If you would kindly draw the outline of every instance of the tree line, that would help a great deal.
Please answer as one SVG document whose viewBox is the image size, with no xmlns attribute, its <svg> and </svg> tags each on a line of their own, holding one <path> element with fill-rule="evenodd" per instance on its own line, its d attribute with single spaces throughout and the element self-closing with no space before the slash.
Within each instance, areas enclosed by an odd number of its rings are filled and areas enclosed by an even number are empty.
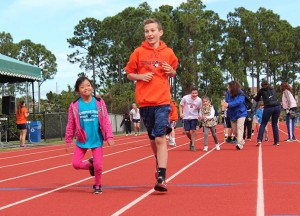
<svg viewBox="0 0 300 216">
<path fill-rule="evenodd" d="M 101 94 L 108 104 L 109 111 L 116 113 L 122 113 L 128 110 L 131 103 L 135 101 L 134 96 L 134 83 L 127 79 L 124 69 L 131 53 L 144 40 L 143 21 L 151 16 L 157 18 L 162 22 L 164 33 L 162 40 L 173 49 L 179 60 L 176 76 L 170 80 L 173 99 L 177 99 L 188 93 L 191 86 L 198 86 L 200 95 L 207 95 L 211 97 L 213 102 L 218 103 L 224 92 L 229 81 L 236 80 L 240 82 L 244 89 L 254 86 L 258 87 L 262 78 L 267 79 L 272 85 L 276 86 L 283 80 L 289 82 L 298 93 L 299 85 L 297 76 L 299 72 L 300 51 L 300 27 L 292 27 L 286 20 L 281 20 L 279 15 L 271 10 L 260 8 L 255 12 L 248 10 L 242 6 L 227 14 L 227 19 L 221 19 L 217 13 L 211 10 L 206 10 L 202 0 L 187 0 L 175 8 L 169 5 L 163 5 L 153 10 L 146 1 L 137 7 L 129 7 L 114 16 L 107 17 L 102 20 L 88 17 L 80 21 L 74 28 L 74 35 L 66 40 L 71 51 L 67 58 L 70 63 L 78 64 L 82 71 L 79 75 L 86 75 L 91 77 L 96 88 L 97 94 Z M 58 95 L 52 93 L 46 94 L 52 99 L 60 100 Z M 72 87 L 63 93 L 68 95 L 72 101 Z M 2 54 L 3 41 L 0 37 L 0 51 Z"/>
</svg>

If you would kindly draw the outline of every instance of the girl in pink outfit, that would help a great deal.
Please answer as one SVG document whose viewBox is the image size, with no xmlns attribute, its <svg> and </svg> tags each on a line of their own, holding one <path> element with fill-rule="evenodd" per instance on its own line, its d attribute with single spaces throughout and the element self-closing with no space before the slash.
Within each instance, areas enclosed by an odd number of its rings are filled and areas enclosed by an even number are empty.
<svg viewBox="0 0 300 216">
<path fill-rule="evenodd" d="M 289 142 L 296 141 L 296 139 L 294 133 L 295 121 L 295 117 L 290 114 L 292 112 L 290 111 L 296 112 L 297 108 L 297 103 L 292 93 L 292 89 L 290 85 L 286 82 L 282 82 L 281 84 L 282 98 L 282 106 L 286 111 L 286 123 L 288 131 L 288 138 L 284 141 Z"/>
<path fill-rule="evenodd" d="M 91 81 L 86 77 L 81 77 L 77 79 L 75 86 L 75 90 L 80 96 L 77 100 L 71 103 L 68 112 L 68 123 L 66 129 L 65 142 L 68 148 L 72 144 L 74 135 L 76 138 L 74 153 L 72 161 L 72 164 L 75 169 L 82 169 L 89 170 L 91 175 L 95 177 L 95 183 L 93 186 L 94 194 L 98 194 L 102 193 L 101 178 L 102 174 L 103 154 L 103 142 L 107 141 L 109 146 L 114 145 L 112 127 L 108 117 L 108 115 L 105 103 L 102 99 L 93 97 L 92 95 L 93 89 Z M 88 149 L 91 149 L 93 157 L 87 161 L 83 161 L 84 156 Z"/>
</svg>

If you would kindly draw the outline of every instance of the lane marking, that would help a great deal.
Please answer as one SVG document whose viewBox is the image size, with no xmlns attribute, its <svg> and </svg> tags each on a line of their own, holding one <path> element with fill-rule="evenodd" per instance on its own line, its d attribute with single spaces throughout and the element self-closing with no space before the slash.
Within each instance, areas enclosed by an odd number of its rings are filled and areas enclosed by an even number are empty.
<svg viewBox="0 0 300 216">
<path fill-rule="evenodd" d="M 142 195 L 125 206 L 117 211 L 110 216 L 117 216 L 123 213 L 141 201 L 147 197 L 155 191 L 156 190 L 152 189 Z M 170 177 L 165 181 L 169 182 L 170 181 L 180 174 L 193 165 L 215 150 L 215 147 L 209 151 L 195 160 L 184 167 Z M 219 144 L 221 145 L 225 142 L 221 143 Z"/>
<path fill-rule="evenodd" d="M 14 177 L 9 178 L 1 180 L 0 179 L 0 183 L 3 182 L 16 179 L 32 175 L 37 174 L 48 171 L 53 170 L 59 168 L 61 168 L 66 166 L 70 166 L 72 164 L 64 164 L 66 165 L 62 165 L 46 169 L 30 173 Z M 135 147 L 128 149 L 117 152 L 116 152 L 102 156 L 105 157 L 121 153 L 132 150 L 140 148 L 147 146 L 149 145 L 142 145 L 144 146 Z"/>
<path fill-rule="evenodd" d="M 258 163 L 258 171 L 257 188 L 257 201 L 256 212 L 256 216 L 263 216 L 265 215 L 264 208 L 264 192 L 263 175 L 262 157 L 262 145 L 259 146 Z"/>
</svg>

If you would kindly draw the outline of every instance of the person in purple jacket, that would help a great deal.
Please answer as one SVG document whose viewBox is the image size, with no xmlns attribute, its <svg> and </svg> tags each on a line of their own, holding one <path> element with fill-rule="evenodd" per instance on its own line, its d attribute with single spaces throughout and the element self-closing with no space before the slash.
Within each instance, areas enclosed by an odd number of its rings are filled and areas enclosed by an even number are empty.
<svg viewBox="0 0 300 216">
<path fill-rule="evenodd" d="M 114 143 L 111 123 L 110 123 L 105 103 L 101 98 L 92 97 L 93 87 L 91 81 L 86 77 L 83 76 L 78 78 L 75 85 L 75 90 L 80 96 L 78 99 L 71 103 L 68 112 L 68 122 L 66 128 L 65 141 L 67 148 L 73 143 L 73 138 L 75 134 L 76 139 L 73 157 L 72 164 L 75 169 L 80 169 L 89 170 L 91 175 L 95 177 L 95 183 L 93 186 L 93 194 L 101 194 L 102 190 L 101 179 L 102 175 L 103 153 L 103 142 L 107 141 L 109 146 L 113 146 Z M 87 161 L 83 161 L 84 156 L 88 149 L 91 149 L 93 157 Z"/>
</svg>

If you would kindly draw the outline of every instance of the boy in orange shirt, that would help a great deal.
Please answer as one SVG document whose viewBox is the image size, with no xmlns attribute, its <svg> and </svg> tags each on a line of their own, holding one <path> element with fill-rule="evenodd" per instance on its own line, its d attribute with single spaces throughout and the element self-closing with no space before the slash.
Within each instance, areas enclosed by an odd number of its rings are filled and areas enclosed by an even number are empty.
<svg viewBox="0 0 300 216">
<path fill-rule="evenodd" d="M 170 125 L 172 129 L 171 133 L 170 133 L 168 142 L 170 146 L 176 146 L 175 137 L 175 130 L 178 119 L 178 111 L 176 101 L 172 100 L 170 104 L 171 110 L 169 118 L 170 118 Z"/>
<path fill-rule="evenodd" d="M 148 19 L 144 21 L 144 29 L 145 41 L 132 53 L 125 69 L 128 79 L 136 82 L 136 92 L 135 90 L 136 102 L 139 104 L 141 117 L 147 129 L 148 135 L 153 152 L 156 158 L 157 168 L 157 181 L 154 187 L 155 190 L 163 192 L 167 191 L 166 177 L 166 173 L 168 154 L 166 139 L 165 135 L 169 126 L 170 100 L 170 87 L 168 79 L 176 74 L 176 71 L 178 60 L 171 48 L 166 47 L 168 46 L 159 38 L 163 35 L 163 30 L 160 21 L 156 19 Z"/>
</svg>

